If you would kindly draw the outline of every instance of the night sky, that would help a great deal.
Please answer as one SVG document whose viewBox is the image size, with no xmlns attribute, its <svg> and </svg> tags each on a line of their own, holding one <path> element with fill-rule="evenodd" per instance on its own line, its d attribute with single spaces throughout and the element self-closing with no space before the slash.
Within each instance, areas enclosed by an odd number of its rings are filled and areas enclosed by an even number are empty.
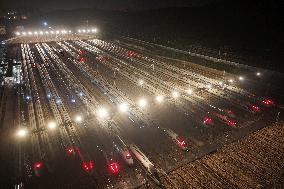
<svg viewBox="0 0 284 189">
<path fill-rule="evenodd" d="M 88 8 L 92 7 L 96 7 L 102 9 L 113 10 L 134 9 L 132 10 L 147 9 L 151 9 L 167 7 L 175 7 L 173 6 L 186 7 L 200 5 L 204 4 L 209 3 L 217 0 L 1 0 L 1 6 L 7 8 L 19 8 L 26 7 L 39 8 L 43 10 L 62 9 Z"/>
</svg>

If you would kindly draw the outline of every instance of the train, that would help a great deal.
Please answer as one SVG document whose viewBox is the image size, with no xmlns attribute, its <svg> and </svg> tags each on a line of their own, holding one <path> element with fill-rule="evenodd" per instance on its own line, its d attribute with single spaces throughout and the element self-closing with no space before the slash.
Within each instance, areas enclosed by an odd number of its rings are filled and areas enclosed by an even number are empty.
<svg viewBox="0 0 284 189">
<path fill-rule="evenodd" d="M 147 158 L 145 154 L 141 152 L 141 150 L 134 144 L 130 144 L 130 149 L 137 159 L 143 166 L 147 171 L 149 175 L 157 185 L 159 185 L 161 184 L 159 176 L 157 170 L 151 161 Z"/>
<path fill-rule="evenodd" d="M 120 155 L 123 159 L 127 165 L 133 165 L 134 163 L 133 159 L 130 152 L 127 147 L 127 146 L 123 140 L 122 141 L 121 137 L 117 136 L 117 141 L 112 143 L 114 144 L 113 145 L 115 149 Z"/>
<path fill-rule="evenodd" d="M 188 146 L 186 141 L 176 133 L 169 129 L 165 129 L 164 131 L 169 138 L 179 147 L 183 150 L 188 152 L 189 151 Z"/>
</svg>

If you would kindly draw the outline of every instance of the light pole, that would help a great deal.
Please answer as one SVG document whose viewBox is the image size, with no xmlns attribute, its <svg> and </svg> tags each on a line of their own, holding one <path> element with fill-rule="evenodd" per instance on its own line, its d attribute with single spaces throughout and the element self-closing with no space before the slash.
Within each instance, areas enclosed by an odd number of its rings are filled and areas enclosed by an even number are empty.
<svg viewBox="0 0 284 189">
<path fill-rule="evenodd" d="M 281 111 L 280 113 L 280 110 L 277 114 L 276 120 L 275 123 L 278 123 Z"/>
<path fill-rule="evenodd" d="M 154 68 L 154 64 L 151 64 L 153 72 L 154 72 L 155 66 Z"/>
</svg>

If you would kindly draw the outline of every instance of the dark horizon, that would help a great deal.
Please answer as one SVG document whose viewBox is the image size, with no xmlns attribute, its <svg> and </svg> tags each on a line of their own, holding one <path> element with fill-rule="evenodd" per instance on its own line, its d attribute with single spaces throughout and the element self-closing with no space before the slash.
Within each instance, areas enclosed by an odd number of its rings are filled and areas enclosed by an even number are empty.
<svg viewBox="0 0 284 189">
<path fill-rule="evenodd" d="M 156 0 L 143 0 L 145 1 L 137 0 L 94 0 L 96 1 L 90 0 L 81 0 L 79 1 L 73 0 L 54 1 L 36 0 L 22 1 L 12 0 L 2 0 L 2 8 L 10 9 L 33 8 L 38 8 L 44 11 L 48 11 L 64 9 L 66 10 L 95 7 L 96 8 L 106 10 L 142 10 L 155 9 L 171 7 L 189 7 L 198 6 L 215 2 L 220 0 L 192 0 L 188 1 L 182 0 L 166 0 L 162 1 Z"/>
</svg>

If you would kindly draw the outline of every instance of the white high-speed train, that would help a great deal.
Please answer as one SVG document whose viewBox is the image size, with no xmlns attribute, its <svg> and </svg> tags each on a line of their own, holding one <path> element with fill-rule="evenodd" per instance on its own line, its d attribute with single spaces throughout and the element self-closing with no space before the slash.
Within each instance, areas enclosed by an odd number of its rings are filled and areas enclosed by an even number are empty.
<svg viewBox="0 0 284 189">
<path fill-rule="evenodd" d="M 157 185 L 160 185 L 160 179 L 157 170 L 151 161 L 147 158 L 145 154 L 143 154 L 139 148 L 134 144 L 130 144 L 130 146 L 129 146 L 131 150 L 140 163 L 144 166 L 147 171 L 149 175 Z"/>
</svg>

